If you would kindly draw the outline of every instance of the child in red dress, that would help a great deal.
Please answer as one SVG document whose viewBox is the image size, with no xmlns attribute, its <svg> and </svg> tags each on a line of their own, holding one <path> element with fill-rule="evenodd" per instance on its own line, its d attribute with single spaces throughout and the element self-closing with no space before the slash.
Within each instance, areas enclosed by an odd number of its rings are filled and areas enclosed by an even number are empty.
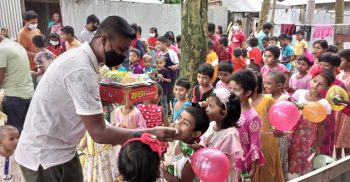
<svg viewBox="0 0 350 182">
<path fill-rule="evenodd" d="M 163 92 L 163 91 L 162 87 L 158 84 L 157 83 L 158 91 L 158 92 L 156 96 L 151 100 L 147 100 L 137 106 L 138 110 L 140 111 L 146 122 L 147 129 L 148 128 L 153 128 L 159 126 L 169 126 L 169 123 L 167 118 L 162 107 L 163 106 L 158 106 L 159 101 L 160 103 L 160 98 Z M 168 147 L 168 143 L 164 142 L 161 143 L 162 148 L 162 152 L 164 153 Z"/>
</svg>

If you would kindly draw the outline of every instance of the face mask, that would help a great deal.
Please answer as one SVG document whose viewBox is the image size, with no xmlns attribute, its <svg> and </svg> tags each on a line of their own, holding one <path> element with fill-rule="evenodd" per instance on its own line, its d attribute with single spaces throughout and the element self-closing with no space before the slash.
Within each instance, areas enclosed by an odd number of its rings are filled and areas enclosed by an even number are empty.
<svg viewBox="0 0 350 182">
<path fill-rule="evenodd" d="M 239 29 L 239 26 L 233 26 L 233 30 L 236 31 L 240 30 Z"/>
<path fill-rule="evenodd" d="M 149 36 L 151 37 L 155 37 L 155 33 L 150 33 Z"/>
<path fill-rule="evenodd" d="M 50 39 L 50 44 L 54 46 L 57 46 L 59 43 L 59 41 L 51 41 Z"/>
<path fill-rule="evenodd" d="M 111 49 L 110 51 L 105 52 L 105 65 L 108 67 L 113 67 L 119 65 L 125 60 L 126 56 L 122 54 L 118 54 L 115 50 Z"/>
<path fill-rule="evenodd" d="M 35 24 L 29 24 L 28 27 L 29 28 L 32 30 L 36 29 L 38 24 L 37 23 Z"/>
<path fill-rule="evenodd" d="M 93 26 L 92 29 L 93 33 L 94 32 L 99 28 L 97 26 Z"/>
</svg>

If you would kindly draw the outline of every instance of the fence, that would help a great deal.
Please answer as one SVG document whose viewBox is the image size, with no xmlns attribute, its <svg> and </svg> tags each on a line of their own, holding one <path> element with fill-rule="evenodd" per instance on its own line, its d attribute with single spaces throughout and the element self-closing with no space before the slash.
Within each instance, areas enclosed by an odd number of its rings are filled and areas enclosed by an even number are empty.
<svg viewBox="0 0 350 182">
<path fill-rule="evenodd" d="M 344 158 L 319 169 L 311 172 L 302 176 L 289 181 L 287 182 L 350 182 L 350 156 L 348 156 Z"/>
</svg>

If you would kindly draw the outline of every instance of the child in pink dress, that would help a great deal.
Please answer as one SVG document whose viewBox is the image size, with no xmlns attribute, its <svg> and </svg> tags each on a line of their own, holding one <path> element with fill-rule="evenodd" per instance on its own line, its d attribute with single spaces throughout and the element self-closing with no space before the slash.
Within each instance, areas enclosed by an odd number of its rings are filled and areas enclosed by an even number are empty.
<svg viewBox="0 0 350 182">
<path fill-rule="evenodd" d="M 238 164 L 241 173 L 249 173 L 245 178 L 249 178 L 254 182 L 255 172 L 258 164 L 260 166 L 264 164 L 264 159 L 261 148 L 260 139 L 261 121 L 257 112 L 253 109 L 249 103 L 250 98 L 257 85 L 255 76 L 252 71 L 246 70 L 241 70 L 234 73 L 230 79 L 230 85 L 231 91 L 235 93 L 240 99 L 241 113 L 238 124 L 240 128 L 238 128 L 239 135 L 240 137 L 240 141 L 244 151 L 243 157 L 239 160 Z"/>
<path fill-rule="evenodd" d="M 238 181 L 238 171 L 241 171 L 236 164 L 243 154 L 243 150 L 241 146 L 239 138 L 239 134 L 236 128 L 237 124 L 240 114 L 240 107 L 239 98 L 228 90 L 223 88 L 220 89 L 215 89 L 212 94 L 208 97 L 207 101 L 208 107 L 206 108 L 206 112 L 211 122 L 208 129 L 201 138 L 200 145 L 206 147 L 214 148 L 219 150 L 226 154 L 230 161 L 231 168 L 231 172 L 229 176 L 226 180 L 227 182 Z"/>
<path fill-rule="evenodd" d="M 311 60 L 310 60 L 305 56 L 299 56 L 297 60 L 297 62 L 296 67 L 298 72 L 294 73 L 291 77 L 289 81 L 289 86 L 292 93 L 299 89 L 309 89 L 309 82 L 310 82 L 312 78 L 311 77 L 307 72 L 311 67 L 313 63 Z"/>
<path fill-rule="evenodd" d="M 261 69 L 261 73 L 264 80 L 265 80 L 267 73 L 271 72 L 273 70 L 277 70 L 282 72 L 286 74 L 287 78 L 290 72 L 285 66 L 277 62 L 280 55 L 280 49 L 276 46 L 270 46 L 266 48 L 264 53 L 265 55 L 264 64 L 265 64 Z"/>
<path fill-rule="evenodd" d="M 231 62 L 225 61 L 223 61 L 219 63 L 218 69 L 218 73 L 220 81 L 217 82 L 216 87 L 217 88 L 227 88 L 225 89 L 229 90 L 229 77 L 232 75 L 233 71 L 233 64 Z"/>
<path fill-rule="evenodd" d="M 126 105 L 118 107 L 115 112 L 116 126 L 118 127 L 131 129 L 142 128 L 147 128 L 146 123 L 140 111 L 131 103 L 127 103 Z"/>
<path fill-rule="evenodd" d="M 169 123 L 167 118 L 162 107 L 157 105 L 160 101 L 160 97 L 163 93 L 163 91 L 162 87 L 158 84 L 157 83 L 158 91 L 158 92 L 154 99 L 144 101 L 143 104 L 138 104 L 137 108 L 141 113 L 146 123 L 147 128 L 153 128 L 159 126 L 169 126 Z M 167 142 L 161 142 L 162 150 L 162 152 L 165 152 L 168 147 L 169 146 Z"/>
<path fill-rule="evenodd" d="M 295 130 L 293 134 L 292 133 L 291 145 L 289 149 L 289 173 L 295 173 L 298 175 L 302 175 L 312 170 L 312 164 L 307 160 L 311 155 L 311 148 L 315 148 L 316 155 L 320 153 L 320 148 L 322 145 L 322 141 L 324 132 L 324 128 L 323 123 L 315 124 L 308 121 L 301 116 Z M 326 109 L 328 115 L 332 114 L 331 113 L 331 109 L 329 104 L 326 99 L 323 98 L 320 92 L 328 89 L 328 88 L 335 79 L 335 78 L 331 70 L 323 69 L 319 67 L 312 68 L 309 72 L 313 77 L 310 83 L 310 90 L 298 90 L 292 95 L 292 99 L 299 104 L 305 104 L 309 102 L 317 102 L 323 105 Z"/>
</svg>

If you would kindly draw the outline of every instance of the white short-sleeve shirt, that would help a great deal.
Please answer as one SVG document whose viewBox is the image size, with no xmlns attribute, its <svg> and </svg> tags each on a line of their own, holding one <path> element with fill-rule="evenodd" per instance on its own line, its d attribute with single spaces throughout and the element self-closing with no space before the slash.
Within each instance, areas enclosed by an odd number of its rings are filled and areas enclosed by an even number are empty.
<svg viewBox="0 0 350 182">
<path fill-rule="evenodd" d="M 24 126 L 16 151 L 16 159 L 18 163 L 25 167 L 37 171 L 40 165 L 45 169 L 68 162 L 75 156 L 76 151 L 76 147 L 83 136 L 86 130 L 81 120 L 79 115 L 93 115 L 102 113 L 103 111 L 99 92 L 98 65 L 97 59 L 88 43 L 85 43 L 79 47 L 66 52 L 58 57 L 50 66 L 41 79 L 32 99 L 27 115 Z"/>
</svg>

